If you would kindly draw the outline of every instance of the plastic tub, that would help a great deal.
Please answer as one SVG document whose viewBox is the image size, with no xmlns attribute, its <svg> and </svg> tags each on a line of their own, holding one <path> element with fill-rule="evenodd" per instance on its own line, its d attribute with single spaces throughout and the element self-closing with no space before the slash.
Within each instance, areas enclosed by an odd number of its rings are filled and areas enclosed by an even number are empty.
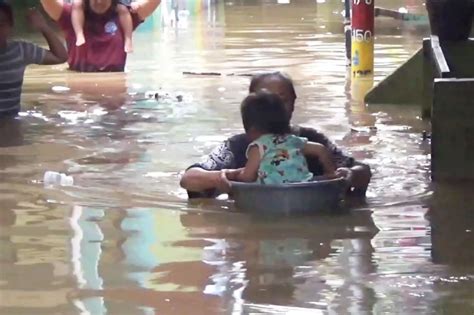
<svg viewBox="0 0 474 315">
<path fill-rule="evenodd" d="M 338 178 L 329 180 L 317 180 L 310 182 L 279 185 L 265 185 L 253 183 L 232 182 L 232 196 L 235 201 L 236 207 L 241 210 L 269 214 L 286 214 L 284 215 L 297 214 L 332 213 L 341 211 L 341 202 L 343 198 L 346 185 L 344 178 Z"/>
</svg>

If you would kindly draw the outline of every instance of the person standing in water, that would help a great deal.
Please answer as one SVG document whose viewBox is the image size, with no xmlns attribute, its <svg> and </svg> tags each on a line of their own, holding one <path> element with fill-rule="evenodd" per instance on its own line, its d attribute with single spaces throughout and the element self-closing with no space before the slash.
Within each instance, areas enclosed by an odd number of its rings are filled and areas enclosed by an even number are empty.
<svg viewBox="0 0 474 315">
<path fill-rule="evenodd" d="M 73 9 L 72 5 L 65 0 L 41 0 L 41 4 L 48 15 L 57 22 L 65 34 L 68 51 L 68 62 L 70 70 L 82 72 L 120 72 L 124 71 L 127 57 L 127 52 L 124 51 L 126 33 L 120 21 L 119 9 L 117 7 L 118 0 L 82 0 L 84 16 L 84 36 L 85 44 L 79 46 L 75 46 L 78 42 L 76 36 L 73 25 L 72 18 Z M 138 0 L 133 4 L 134 10 L 130 12 L 132 23 L 132 30 L 136 29 L 148 16 L 150 16 L 159 5 L 162 0 Z"/>
<path fill-rule="evenodd" d="M 11 37 L 14 27 L 14 20 L 12 8 L 9 4 L 0 0 L 0 117 L 11 116 L 15 116 L 20 110 L 20 104 L 22 87 L 25 68 L 31 64 L 47 65 L 60 64 L 66 62 L 67 58 L 67 52 L 63 44 L 59 38 L 47 24 L 42 15 L 35 9 L 30 9 L 27 16 L 30 25 L 34 29 L 42 33 L 48 44 L 49 49 L 44 49 L 34 44 L 28 42 L 17 40 L 12 40 Z"/>
</svg>

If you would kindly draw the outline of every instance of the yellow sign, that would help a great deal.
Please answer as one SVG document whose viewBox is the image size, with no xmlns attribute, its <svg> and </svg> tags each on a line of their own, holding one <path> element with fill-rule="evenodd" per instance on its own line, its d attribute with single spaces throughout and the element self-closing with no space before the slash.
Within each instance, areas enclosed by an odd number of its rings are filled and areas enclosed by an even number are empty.
<svg viewBox="0 0 474 315">
<path fill-rule="evenodd" d="M 356 41 L 353 36 L 352 45 L 352 77 L 358 77 L 365 76 L 373 74 L 374 64 L 374 44 L 373 40 L 365 41 Z"/>
</svg>

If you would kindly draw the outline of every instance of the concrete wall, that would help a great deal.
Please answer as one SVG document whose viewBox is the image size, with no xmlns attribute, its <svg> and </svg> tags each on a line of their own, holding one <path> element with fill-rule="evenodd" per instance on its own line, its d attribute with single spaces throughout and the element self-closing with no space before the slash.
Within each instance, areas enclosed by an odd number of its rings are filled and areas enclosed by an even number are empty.
<svg viewBox="0 0 474 315">
<path fill-rule="evenodd" d="M 411 105 L 421 105 L 423 98 L 423 64 L 424 60 L 422 47 L 415 54 L 392 73 L 380 82 L 369 91 L 365 97 L 365 102 L 368 104 L 388 104 Z"/>
<path fill-rule="evenodd" d="M 417 105 L 421 107 L 423 117 L 431 117 L 431 107 L 433 103 L 433 82 L 434 76 L 433 69 L 433 65 L 430 59 L 429 54 L 426 50 L 430 44 L 428 39 L 424 43 L 425 49 L 422 48 L 408 60 L 368 92 L 365 98 L 366 104 L 387 104 L 410 105 Z M 474 38 L 467 41 L 453 44 L 443 43 L 443 51 L 449 66 L 454 74 L 455 78 L 474 78 Z"/>
<path fill-rule="evenodd" d="M 445 43 L 442 45 L 444 54 L 448 64 L 454 73 L 456 78 L 474 78 L 474 38 L 464 42 L 454 44 L 450 43 Z"/>
<path fill-rule="evenodd" d="M 434 85 L 433 103 L 432 112 L 432 179 L 437 181 L 444 180 L 474 180 L 474 79 L 436 79 Z"/>
</svg>

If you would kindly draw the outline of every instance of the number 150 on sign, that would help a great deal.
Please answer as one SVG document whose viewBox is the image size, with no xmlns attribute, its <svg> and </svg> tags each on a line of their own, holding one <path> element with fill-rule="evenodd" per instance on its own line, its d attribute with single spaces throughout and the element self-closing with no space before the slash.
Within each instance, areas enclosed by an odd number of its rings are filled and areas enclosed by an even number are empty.
<svg viewBox="0 0 474 315">
<path fill-rule="evenodd" d="M 365 31 L 361 29 L 353 29 L 352 32 L 352 38 L 355 39 L 356 42 L 371 42 L 373 36 L 371 31 L 369 30 L 365 30 Z"/>
</svg>

